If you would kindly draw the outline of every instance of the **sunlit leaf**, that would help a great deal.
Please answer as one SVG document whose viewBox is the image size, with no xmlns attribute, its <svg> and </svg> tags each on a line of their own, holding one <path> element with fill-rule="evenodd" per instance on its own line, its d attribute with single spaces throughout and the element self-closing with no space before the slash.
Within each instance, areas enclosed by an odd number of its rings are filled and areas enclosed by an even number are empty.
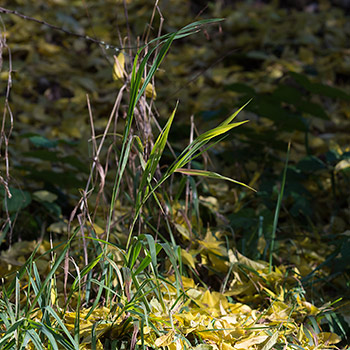
<svg viewBox="0 0 350 350">
<path fill-rule="evenodd" d="M 202 170 L 192 169 L 177 168 L 174 172 L 179 172 L 186 175 L 197 176 L 201 176 L 215 179 L 226 180 L 240 185 L 248 188 L 251 190 L 256 192 L 256 190 L 255 190 L 249 186 L 243 183 L 230 178 L 226 177 L 214 172 Z"/>
</svg>

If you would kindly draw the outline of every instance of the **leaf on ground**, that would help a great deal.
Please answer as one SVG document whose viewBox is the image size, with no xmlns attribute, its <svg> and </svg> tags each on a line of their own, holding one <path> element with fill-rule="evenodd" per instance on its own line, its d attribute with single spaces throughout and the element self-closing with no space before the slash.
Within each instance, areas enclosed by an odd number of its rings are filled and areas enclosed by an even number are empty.
<svg viewBox="0 0 350 350">
<path fill-rule="evenodd" d="M 196 268 L 196 260 L 194 256 L 185 250 L 183 249 L 181 249 L 182 260 L 183 262 L 184 263 L 190 266 L 195 270 Z"/>
</svg>

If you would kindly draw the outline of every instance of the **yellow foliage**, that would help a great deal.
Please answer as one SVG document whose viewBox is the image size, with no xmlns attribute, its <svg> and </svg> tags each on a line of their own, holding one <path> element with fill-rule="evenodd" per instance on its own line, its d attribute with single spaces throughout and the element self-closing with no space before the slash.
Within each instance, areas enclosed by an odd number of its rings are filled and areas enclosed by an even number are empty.
<svg viewBox="0 0 350 350">
<path fill-rule="evenodd" d="M 226 255 L 220 240 L 211 232 L 207 231 L 205 238 L 197 242 L 202 255 L 208 257 L 207 262 L 216 269 L 220 269 L 212 259 L 213 255 L 216 259 L 224 258 L 223 262 L 231 266 L 231 280 L 225 293 L 210 290 L 197 285 L 192 278 L 183 276 L 180 291 L 183 287 L 184 298 L 180 300 L 175 285 L 175 276 L 168 277 L 170 284 L 162 285 L 159 291 L 162 295 L 162 300 L 154 295 L 148 298 L 150 309 L 148 316 L 148 323 L 143 325 L 144 342 L 147 346 L 175 350 L 189 349 L 188 339 L 201 339 L 202 343 L 194 347 L 195 350 L 238 350 L 242 349 L 261 350 L 270 350 L 277 344 L 285 344 L 292 341 L 307 350 L 311 350 L 317 345 L 319 349 L 327 349 L 340 341 L 340 337 L 330 332 L 320 332 L 310 341 L 310 333 L 300 320 L 306 320 L 308 315 L 319 315 L 321 310 L 305 300 L 303 294 L 290 289 L 286 276 L 287 270 L 285 266 L 275 267 L 270 273 L 267 263 L 252 261 L 232 248 Z M 124 323 L 131 315 L 122 308 L 128 301 L 124 295 L 118 304 L 107 307 L 98 307 L 87 317 L 90 309 L 82 308 L 79 315 L 80 349 L 91 349 L 92 336 L 91 331 L 95 328 L 96 348 L 102 350 L 105 337 L 116 339 L 126 334 L 131 335 L 133 330 L 132 323 Z M 20 253 L 25 255 L 28 248 L 32 249 L 36 244 L 17 244 L 15 251 L 10 250 L 1 254 L 2 260 L 11 263 L 20 264 Z M 69 332 L 74 333 L 77 311 L 69 311 L 64 314 L 63 321 Z M 57 289 L 54 278 L 50 284 L 51 301 L 52 305 L 59 308 L 61 295 L 57 295 Z M 194 269 L 197 265 L 193 255 L 195 251 L 181 250 L 183 261 Z M 245 302 L 254 303 L 263 301 L 266 305 L 266 309 L 255 309 Z M 38 309 L 30 317 L 35 322 L 41 322 L 42 312 Z M 116 262 L 120 258 L 121 250 L 111 251 Z M 242 302 L 229 302 L 228 295 Z M 74 293 L 71 308 L 78 296 Z M 48 242 L 42 242 L 43 247 L 49 248 Z M 33 344 L 29 343 L 26 349 L 33 349 Z M 46 268 L 37 264 L 41 270 Z M 298 268 L 293 271 L 298 274 Z M 39 251 L 45 249 L 40 246 Z"/>
<path fill-rule="evenodd" d="M 181 249 L 182 262 L 191 267 L 195 270 L 195 266 L 196 260 L 193 256 L 193 255 L 186 251 L 187 250 Z"/>
</svg>

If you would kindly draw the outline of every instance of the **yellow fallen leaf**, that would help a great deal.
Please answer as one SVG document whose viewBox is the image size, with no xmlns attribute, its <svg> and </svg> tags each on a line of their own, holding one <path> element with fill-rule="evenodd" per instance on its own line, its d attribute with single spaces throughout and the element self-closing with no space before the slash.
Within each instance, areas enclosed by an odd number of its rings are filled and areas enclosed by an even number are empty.
<svg viewBox="0 0 350 350">
<path fill-rule="evenodd" d="M 163 309 L 160 303 L 156 298 L 152 298 L 152 301 L 151 299 L 150 304 L 153 308 L 153 312 L 156 314 L 161 314 L 163 311 Z"/>
<path fill-rule="evenodd" d="M 255 261 L 248 258 L 243 255 L 236 250 L 235 249 L 234 253 L 235 254 L 229 255 L 230 261 L 231 263 L 235 263 L 237 262 L 245 265 L 255 270 L 256 271 L 262 270 L 267 266 L 266 262 L 262 261 Z"/>
<path fill-rule="evenodd" d="M 50 232 L 60 234 L 62 234 L 67 232 L 68 221 L 66 219 L 65 221 L 61 221 L 53 223 L 47 228 L 47 231 Z"/>
<path fill-rule="evenodd" d="M 195 258 L 193 258 L 192 254 L 183 249 L 181 249 L 181 254 L 182 260 L 185 264 L 190 266 L 191 267 L 195 270 Z"/>
<path fill-rule="evenodd" d="M 254 290 L 254 287 L 252 283 L 250 282 L 246 283 L 242 283 L 244 284 L 238 283 L 232 283 L 230 286 L 229 290 L 224 293 L 225 296 L 236 296 L 244 293 L 249 294 L 247 293 Z M 232 282 L 236 282 L 235 280 Z"/>
<path fill-rule="evenodd" d="M 205 240 L 198 240 L 198 244 L 199 243 L 207 250 L 211 252 L 220 256 L 223 256 L 224 254 L 224 249 L 221 247 L 222 243 L 222 242 L 216 239 L 216 238 L 210 230 L 208 230 L 204 239 Z"/>
<path fill-rule="evenodd" d="M 204 294 L 201 300 L 202 303 L 207 307 L 211 308 L 215 308 L 217 303 L 218 303 L 218 300 L 215 300 L 215 299 L 211 293 L 210 293 L 208 289 Z"/>
<path fill-rule="evenodd" d="M 273 301 L 273 302 L 269 311 L 269 312 L 271 315 L 269 318 L 272 320 L 278 320 L 276 321 L 284 320 L 288 320 L 290 317 L 291 311 L 290 307 L 286 304 L 280 301 Z"/>
<path fill-rule="evenodd" d="M 319 313 L 319 309 L 315 306 L 309 302 L 305 301 L 301 301 L 301 304 L 306 308 L 310 315 L 317 315 Z"/>
<path fill-rule="evenodd" d="M 200 203 L 208 208 L 213 212 L 218 212 L 219 210 L 219 202 L 217 198 L 212 196 L 205 197 L 203 196 L 199 196 L 199 199 Z"/>
<path fill-rule="evenodd" d="M 263 343 L 268 337 L 267 335 L 262 335 L 260 336 L 254 336 L 246 338 L 244 340 L 236 342 L 234 346 L 234 349 L 247 349 L 252 346 L 254 345 Z"/>
<path fill-rule="evenodd" d="M 55 194 L 51 192 L 44 190 L 39 190 L 41 191 L 36 191 L 33 193 L 33 197 L 38 200 L 41 201 L 52 203 L 59 197 Z"/>
<path fill-rule="evenodd" d="M 199 290 L 192 288 L 190 289 L 186 292 L 189 297 L 196 300 L 197 299 L 201 296 L 202 296 L 202 292 Z"/>
<path fill-rule="evenodd" d="M 95 223 L 94 222 L 91 226 L 90 222 L 87 222 L 87 226 L 91 227 L 92 225 L 93 227 L 93 228 L 96 234 L 99 235 L 103 234 L 105 230 Z"/>
<path fill-rule="evenodd" d="M 104 348 L 100 340 L 98 338 L 96 345 L 96 350 L 103 350 Z"/>
<path fill-rule="evenodd" d="M 208 329 L 212 329 L 212 328 L 211 324 L 208 328 L 199 329 L 202 327 L 197 327 L 196 331 L 199 332 L 200 335 L 203 340 L 207 340 L 215 344 L 221 343 L 220 342 L 220 337 L 215 333 L 217 332 L 208 331 Z"/>
<path fill-rule="evenodd" d="M 223 342 L 220 347 L 221 350 L 234 350 L 236 349 L 229 344 L 225 342 Z"/>
<path fill-rule="evenodd" d="M 212 350 L 213 348 L 213 346 L 208 344 L 200 344 L 196 346 L 193 350 Z"/>
<path fill-rule="evenodd" d="M 79 345 L 79 349 L 82 350 L 88 350 L 92 349 L 92 345 L 91 344 L 83 343 Z M 103 350 L 104 348 L 100 340 L 98 339 L 97 338 L 96 346 L 95 350 Z"/>
<path fill-rule="evenodd" d="M 169 332 L 163 335 L 156 339 L 155 344 L 158 348 L 159 347 L 169 346 L 173 341 L 175 333 L 174 331 L 169 331 Z"/>
<path fill-rule="evenodd" d="M 342 170 L 350 168 L 350 160 L 348 159 L 344 159 L 337 163 L 335 167 L 335 171 L 338 172 Z"/>
<path fill-rule="evenodd" d="M 305 339 L 305 332 L 304 334 L 303 324 L 301 324 L 298 331 L 297 336 L 298 341 L 301 342 L 304 337 Z"/>
<path fill-rule="evenodd" d="M 184 277 L 186 276 L 181 276 L 182 282 L 185 289 L 195 288 L 195 283 L 192 278 Z M 176 281 L 174 275 L 170 275 L 172 276 L 169 276 L 169 280 L 172 282 Z"/>
<path fill-rule="evenodd" d="M 308 64 L 312 65 L 314 62 L 314 55 L 312 50 L 301 46 L 299 49 L 299 57 L 302 62 Z"/>
<path fill-rule="evenodd" d="M 266 241 L 264 237 L 265 236 L 260 236 L 262 237 L 259 237 L 257 245 L 257 249 L 261 255 L 262 253 L 263 255 L 266 245 Z"/>
<path fill-rule="evenodd" d="M 277 330 L 266 342 L 264 345 L 261 350 L 269 350 L 277 343 L 279 335 L 279 333 Z"/>
<path fill-rule="evenodd" d="M 175 222 L 175 226 L 177 230 L 183 237 L 184 238 L 188 240 L 190 240 L 190 233 L 187 228 L 183 225 L 176 223 Z"/>
<path fill-rule="evenodd" d="M 337 334 L 329 332 L 320 332 L 317 336 L 319 341 L 320 341 L 327 344 L 327 345 L 332 344 L 336 344 L 340 342 L 341 340 L 341 339 Z"/>
<path fill-rule="evenodd" d="M 38 51 L 41 55 L 50 56 L 56 55 L 60 53 L 60 47 L 57 45 L 51 44 L 47 42 L 47 41 L 43 39 L 39 39 L 37 43 L 37 49 Z"/>
<path fill-rule="evenodd" d="M 216 256 L 217 255 L 213 254 L 209 253 L 208 256 L 209 259 L 213 268 L 217 271 L 220 272 L 227 272 L 229 268 L 229 263 L 221 258 Z"/>
<path fill-rule="evenodd" d="M 183 342 L 181 339 L 178 338 L 168 346 L 168 350 L 180 350 L 185 349 Z"/>
<path fill-rule="evenodd" d="M 51 279 L 50 294 L 50 300 L 52 305 L 55 305 L 57 300 L 57 287 L 56 289 L 55 279 L 53 278 Z"/>
</svg>

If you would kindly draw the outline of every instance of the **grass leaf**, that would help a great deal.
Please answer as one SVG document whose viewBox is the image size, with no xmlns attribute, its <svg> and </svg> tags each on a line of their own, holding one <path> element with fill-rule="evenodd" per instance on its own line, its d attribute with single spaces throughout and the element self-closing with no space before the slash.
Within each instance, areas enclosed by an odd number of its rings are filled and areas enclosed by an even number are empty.
<svg viewBox="0 0 350 350">
<path fill-rule="evenodd" d="M 219 174 L 214 172 L 203 170 L 191 169 L 179 168 L 174 171 L 181 173 L 185 175 L 196 176 L 201 176 L 210 178 L 215 179 L 225 180 L 238 184 L 256 192 L 256 190 L 249 186 L 241 182 L 237 181 L 233 179 Z"/>
</svg>

